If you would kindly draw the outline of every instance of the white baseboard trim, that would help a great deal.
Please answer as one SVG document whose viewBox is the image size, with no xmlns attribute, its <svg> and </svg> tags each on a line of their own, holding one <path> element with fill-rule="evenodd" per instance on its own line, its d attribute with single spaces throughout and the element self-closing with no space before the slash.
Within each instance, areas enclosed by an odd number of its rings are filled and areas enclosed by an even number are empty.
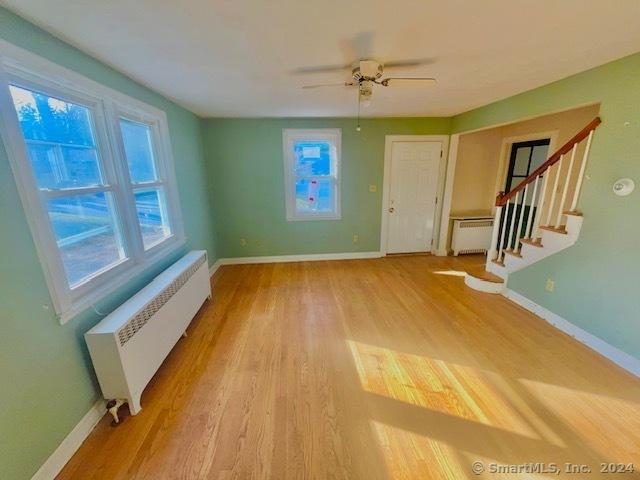
<svg viewBox="0 0 640 480">
<path fill-rule="evenodd" d="M 355 252 L 339 253 L 317 254 L 286 255 L 278 256 L 267 256 L 245 257 L 225 258 L 219 259 L 213 267 L 217 268 L 221 265 L 255 264 L 272 263 L 281 263 L 292 262 L 315 261 L 339 260 L 360 259 L 364 259 L 379 258 L 383 256 L 379 251 L 373 252 Z M 217 263 L 221 264 L 216 267 Z"/>
<path fill-rule="evenodd" d="M 574 338 L 636 376 L 640 377 L 640 360 L 626 353 L 584 330 L 565 319 L 518 293 L 512 290 L 507 288 L 502 295 L 529 311 L 540 317 L 555 327 Z"/>
<path fill-rule="evenodd" d="M 99 399 L 91 408 L 51 455 L 33 476 L 31 480 L 52 480 L 56 477 L 78 449 L 107 411 L 106 410 L 105 400 Z"/>
<path fill-rule="evenodd" d="M 214 264 L 209 267 L 209 274 L 211 278 L 216 272 L 222 264 L 222 260 L 220 259 L 218 259 Z"/>
</svg>

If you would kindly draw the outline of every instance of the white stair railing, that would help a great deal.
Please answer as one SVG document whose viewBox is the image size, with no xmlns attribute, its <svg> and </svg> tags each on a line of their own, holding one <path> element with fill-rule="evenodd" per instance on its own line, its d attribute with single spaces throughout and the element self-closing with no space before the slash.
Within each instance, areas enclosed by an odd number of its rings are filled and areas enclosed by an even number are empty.
<svg viewBox="0 0 640 480">
<path fill-rule="evenodd" d="M 562 217 L 569 212 L 575 213 L 582 185 L 594 131 L 602 121 L 597 117 L 557 151 L 544 163 L 510 192 L 499 194 L 497 198 L 494 226 L 487 260 L 503 265 L 505 253 L 520 254 L 522 242 L 538 241 L 538 229 L 548 227 L 560 229 Z M 586 138 L 587 140 L 577 177 L 573 175 L 576 154 L 578 147 Z M 565 212 L 564 208 L 573 178 L 576 179 L 569 211 Z M 554 178 L 549 200 L 545 201 L 552 171 Z M 571 151 L 568 167 L 563 171 L 564 156 Z M 556 199 L 559 185 L 562 185 L 562 193 L 558 203 Z M 544 226 L 539 226 L 544 214 L 546 218 Z M 541 190 L 538 196 L 540 178 L 543 177 Z M 528 193 L 532 187 L 532 193 L 529 206 Z M 551 223 L 557 208 L 555 223 Z M 530 211 L 525 215 L 527 205 Z"/>
</svg>

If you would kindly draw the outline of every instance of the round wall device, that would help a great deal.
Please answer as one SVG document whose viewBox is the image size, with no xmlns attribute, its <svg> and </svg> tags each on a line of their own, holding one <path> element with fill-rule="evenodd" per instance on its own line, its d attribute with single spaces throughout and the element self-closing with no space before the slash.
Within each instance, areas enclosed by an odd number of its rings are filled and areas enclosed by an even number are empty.
<svg viewBox="0 0 640 480">
<path fill-rule="evenodd" d="M 615 182 L 613 186 L 613 191 L 616 195 L 621 196 L 626 196 L 632 193 L 635 187 L 633 180 L 628 178 L 623 178 L 625 179 L 620 179 Z"/>
</svg>

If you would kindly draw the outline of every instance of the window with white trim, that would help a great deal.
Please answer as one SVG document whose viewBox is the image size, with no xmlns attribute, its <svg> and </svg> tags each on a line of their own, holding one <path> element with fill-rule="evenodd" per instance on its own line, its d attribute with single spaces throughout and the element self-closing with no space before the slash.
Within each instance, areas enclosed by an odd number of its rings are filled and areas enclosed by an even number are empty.
<svg viewBox="0 0 640 480">
<path fill-rule="evenodd" d="M 341 129 L 283 129 L 283 139 L 285 174 L 285 189 L 287 220 L 325 220 L 340 219 L 340 177 Z"/>
<path fill-rule="evenodd" d="M 0 97 L 3 125 L 3 140 L 9 151 L 12 166 L 56 310 L 62 323 L 103 297 L 133 275 L 184 243 L 184 239 L 170 150 L 166 118 L 163 112 L 93 82 L 56 66 L 50 67 L 54 73 L 45 75 L 11 61 L 3 66 Z"/>
</svg>

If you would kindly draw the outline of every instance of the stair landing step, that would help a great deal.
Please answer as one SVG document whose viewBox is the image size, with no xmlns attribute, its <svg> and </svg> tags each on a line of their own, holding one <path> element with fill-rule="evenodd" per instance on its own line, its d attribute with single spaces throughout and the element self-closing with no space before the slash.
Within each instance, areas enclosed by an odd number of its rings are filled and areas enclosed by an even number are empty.
<svg viewBox="0 0 640 480">
<path fill-rule="evenodd" d="M 482 267 L 471 267 L 466 270 L 468 275 L 472 276 L 481 280 L 482 280 L 494 283 L 504 283 L 504 280 L 500 277 L 487 271 Z"/>
<path fill-rule="evenodd" d="M 493 262 L 493 263 L 502 267 L 506 266 L 505 265 L 503 261 L 500 261 L 496 259 L 495 259 L 491 261 Z"/>
<path fill-rule="evenodd" d="M 541 239 L 535 239 L 531 238 L 531 239 L 524 238 L 520 238 L 520 242 L 524 244 L 530 245 L 535 247 L 542 248 L 543 246 L 541 242 Z"/>
<path fill-rule="evenodd" d="M 513 250 L 504 250 L 505 253 L 519 258 L 522 258 L 522 256 L 520 252 L 516 252 Z"/>
<path fill-rule="evenodd" d="M 557 228 L 553 226 L 541 226 L 538 228 L 545 230 L 561 234 L 567 234 L 566 225 L 562 225 L 558 228 Z"/>
<path fill-rule="evenodd" d="M 581 217 L 584 215 L 580 212 L 576 211 L 565 211 L 564 210 L 563 215 L 568 215 Z"/>
</svg>

